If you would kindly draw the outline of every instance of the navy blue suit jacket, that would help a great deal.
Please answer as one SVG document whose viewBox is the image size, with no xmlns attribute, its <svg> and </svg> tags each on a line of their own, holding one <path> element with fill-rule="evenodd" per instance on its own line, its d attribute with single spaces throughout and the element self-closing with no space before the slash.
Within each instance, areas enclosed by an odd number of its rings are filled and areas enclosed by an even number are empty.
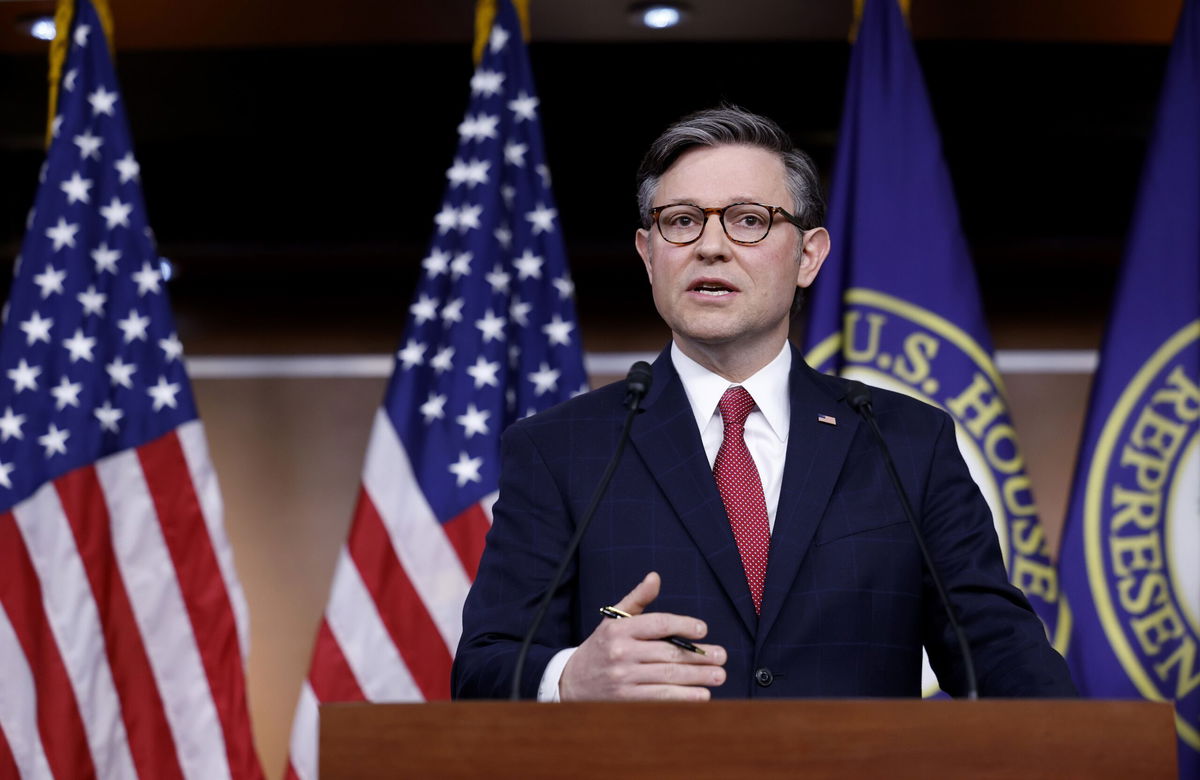
<svg viewBox="0 0 1200 780">
<path fill-rule="evenodd" d="M 706 640 L 728 649 L 727 680 L 713 697 L 865 697 L 921 695 L 921 645 L 926 645 L 943 690 L 958 695 L 966 690 L 960 653 L 870 431 L 845 401 L 846 381 L 812 371 L 794 349 L 790 378 L 791 420 L 783 482 L 772 536 L 761 616 L 756 617 L 737 548 L 684 390 L 666 349 L 654 364 L 654 380 L 616 473 L 532 647 L 520 685 L 523 697 L 534 697 L 545 666 L 557 651 L 580 644 L 602 619 L 599 607 L 617 602 L 651 570 L 662 574 L 662 593 L 649 609 L 699 617 L 710 627 Z M 500 493 L 480 569 L 464 609 L 463 634 L 454 664 L 452 686 L 456 698 L 508 697 L 519 642 L 614 449 L 625 415 L 623 382 L 589 393 L 511 426 L 504 436 Z M 1070 696 L 1075 694 L 1064 661 L 1049 645 L 1026 599 L 1007 580 L 991 516 L 956 447 L 953 422 L 943 411 L 903 396 L 875 389 L 873 406 L 937 565 L 971 645 L 982 696 Z M 819 415 L 836 417 L 836 426 L 817 421 Z"/>
</svg>

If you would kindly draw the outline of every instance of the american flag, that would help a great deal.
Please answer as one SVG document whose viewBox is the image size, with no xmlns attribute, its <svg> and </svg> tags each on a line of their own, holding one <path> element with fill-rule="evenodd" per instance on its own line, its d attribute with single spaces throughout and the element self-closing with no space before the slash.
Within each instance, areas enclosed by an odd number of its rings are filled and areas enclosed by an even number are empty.
<svg viewBox="0 0 1200 780">
<path fill-rule="evenodd" d="M 386 397 L 375 418 L 351 531 L 337 563 L 330 599 L 318 631 L 310 673 L 302 689 L 293 726 L 289 776 L 307 779 L 317 775 L 318 704 L 330 701 L 415 701 L 448 698 L 451 661 L 461 633 L 461 607 L 477 569 L 498 483 L 500 433 L 509 423 L 562 401 L 587 388 L 563 243 L 544 157 L 535 92 L 517 17 L 508 0 L 499 3 L 482 61 L 471 79 L 471 101 L 458 131 L 460 140 L 431 242 Z"/>
<path fill-rule="evenodd" d="M 75 3 L 52 138 L 19 258 L 0 338 L 0 777 L 255 778 L 262 775 L 251 737 L 244 678 L 248 623 L 245 604 L 223 528 L 221 499 L 192 396 L 140 190 L 139 174 L 103 29 L 91 1 Z"/>
</svg>

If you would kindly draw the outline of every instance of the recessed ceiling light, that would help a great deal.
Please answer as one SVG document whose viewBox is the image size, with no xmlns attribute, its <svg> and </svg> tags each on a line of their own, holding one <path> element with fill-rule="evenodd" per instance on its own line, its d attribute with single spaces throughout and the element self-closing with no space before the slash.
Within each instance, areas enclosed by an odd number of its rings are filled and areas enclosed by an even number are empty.
<svg viewBox="0 0 1200 780">
<path fill-rule="evenodd" d="M 630 12 L 632 18 L 636 24 L 654 29 L 664 29 L 676 26 L 683 22 L 686 16 L 685 6 L 677 4 L 655 3 L 640 3 L 631 7 Z"/>
<path fill-rule="evenodd" d="M 40 40 L 49 41 L 54 39 L 56 31 L 54 19 L 53 15 L 41 15 L 28 20 L 24 24 L 28 32 L 31 36 Z"/>
</svg>

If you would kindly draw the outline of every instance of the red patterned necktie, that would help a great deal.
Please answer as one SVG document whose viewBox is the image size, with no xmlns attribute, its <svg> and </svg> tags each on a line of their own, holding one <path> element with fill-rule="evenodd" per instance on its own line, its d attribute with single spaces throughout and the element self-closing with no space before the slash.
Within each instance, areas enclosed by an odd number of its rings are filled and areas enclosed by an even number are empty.
<svg viewBox="0 0 1200 780">
<path fill-rule="evenodd" d="M 744 424 L 747 417 L 757 404 L 744 387 L 736 386 L 727 390 L 718 404 L 724 427 L 724 437 L 714 463 L 713 472 L 739 550 L 756 613 L 760 613 L 770 544 L 770 531 L 762 484 L 757 468 L 744 440 Z"/>
</svg>

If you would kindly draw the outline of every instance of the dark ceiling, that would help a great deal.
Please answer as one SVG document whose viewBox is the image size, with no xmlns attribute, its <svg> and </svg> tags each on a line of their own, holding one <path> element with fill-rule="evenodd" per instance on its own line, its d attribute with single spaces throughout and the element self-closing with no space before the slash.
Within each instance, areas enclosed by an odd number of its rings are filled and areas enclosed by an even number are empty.
<svg viewBox="0 0 1200 780">
<path fill-rule="evenodd" d="M 139 159 L 149 213 L 163 250 L 182 270 L 172 289 L 185 342 L 196 352 L 379 351 L 397 342 L 416 267 L 429 238 L 469 91 L 471 2 L 360 0 L 336 3 L 215 0 L 161 5 L 142 0 L 115 0 L 117 63 Z M 1106 0 L 1009 2 L 914 0 L 912 27 L 998 346 L 1094 346 L 1111 291 L 1180 0 L 1136 4 Z M 631 239 L 635 224 L 632 180 L 642 150 L 670 119 L 728 99 L 777 118 L 828 169 L 836 139 L 849 52 L 850 0 L 692 2 L 691 26 L 660 37 L 627 25 L 624 3 L 534 1 L 531 53 L 549 159 L 589 348 L 643 347 L 660 339 Z M 0 258 L 12 261 L 36 183 L 46 111 L 45 48 L 12 33 L 12 21 L 52 4 L 0 0 L 0 131 Z M 668 92 L 655 86 L 664 72 L 691 75 Z"/>
</svg>

